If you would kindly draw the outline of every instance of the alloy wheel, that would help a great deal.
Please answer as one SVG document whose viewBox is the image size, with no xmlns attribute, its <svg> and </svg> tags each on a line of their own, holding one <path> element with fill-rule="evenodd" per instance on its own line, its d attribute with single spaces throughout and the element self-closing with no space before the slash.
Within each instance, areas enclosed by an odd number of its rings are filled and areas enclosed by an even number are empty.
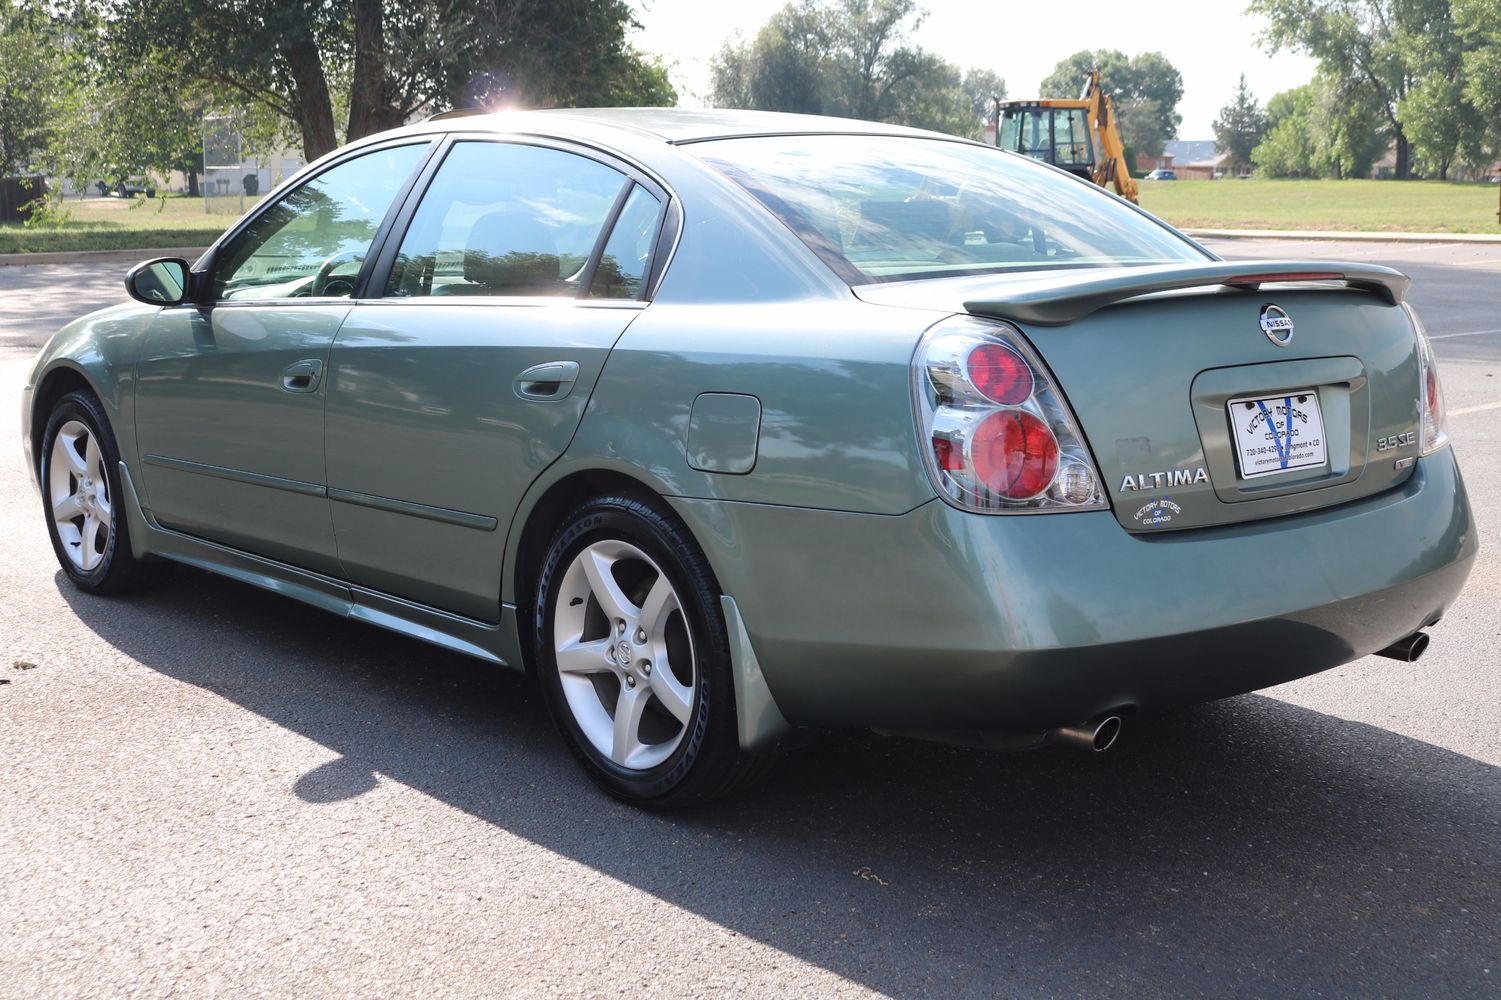
<svg viewBox="0 0 1501 1000">
<path fill-rule="evenodd" d="M 52 507 L 54 528 L 64 553 L 76 568 L 85 573 L 92 573 L 105 558 L 113 531 L 113 504 L 101 448 L 96 434 L 81 420 L 68 420 L 59 428 L 52 445 L 49 464 L 48 498 Z"/>
<path fill-rule="evenodd" d="M 684 740 L 693 717 L 698 680 L 695 653 L 678 594 L 662 569 L 644 551 L 623 540 L 607 539 L 591 543 L 577 553 L 561 578 L 552 625 L 554 656 L 566 704 L 584 736 L 599 754 L 621 768 L 644 771 L 664 763 Z"/>
</svg>

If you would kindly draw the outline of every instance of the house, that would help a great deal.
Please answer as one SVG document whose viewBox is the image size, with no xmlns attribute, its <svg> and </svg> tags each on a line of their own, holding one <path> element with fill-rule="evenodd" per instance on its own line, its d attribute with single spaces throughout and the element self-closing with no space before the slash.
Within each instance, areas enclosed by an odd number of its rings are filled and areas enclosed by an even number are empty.
<svg viewBox="0 0 1501 1000">
<path fill-rule="evenodd" d="M 1225 169 L 1224 162 L 1229 158 L 1218 153 L 1213 140 L 1173 140 L 1165 143 L 1165 153 L 1173 155 L 1178 165 L 1174 170 L 1179 180 L 1204 180 L 1215 179 L 1222 175 Z"/>
<path fill-rule="evenodd" d="M 1159 169 L 1166 170 L 1175 170 L 1174 163 L 1174 156 L 1170 153 L 1165 152 L 1159 156 L 1154 156 L 1138 153 L 1135 159 L 1135 170 L 1143 173 Z"/>
</svg>

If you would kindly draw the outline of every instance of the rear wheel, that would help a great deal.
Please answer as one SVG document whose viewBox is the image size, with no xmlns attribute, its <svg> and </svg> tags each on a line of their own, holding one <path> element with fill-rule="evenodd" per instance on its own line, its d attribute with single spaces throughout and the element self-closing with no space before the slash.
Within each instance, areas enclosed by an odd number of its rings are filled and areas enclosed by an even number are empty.
<svg viewBox="0 0 1501 1000">
<path fill-rule="evenodd" d="M 534 637 L 540 683 L 553 718 L 592 777 L 612 794 L 631 801 L 666 806 L 709 800 L 732 792 L 758 776 L 766 760 L 739 748 L 729 651 L 718 586 L 700 550 L 678 520 L 635 498 L 609 497 L 586 502 L 567 518 L 549 547 L 538 577 L 534 607 Z"/>
<path fill-rule="evenodd" d="M 149 584 L 159 576 L 160 564 L 136 558 L 132 553 L 122 504 L 118 467 L 120 461 L 117 446 L 98 400 L 91 393 L 76 391 L 62 397 L 50 415 L 42 442 L 40 474 L 46 519 L 52 544 L 61 568 L 79 589 L 98 594 L 116 593 Z"/>
</svg>

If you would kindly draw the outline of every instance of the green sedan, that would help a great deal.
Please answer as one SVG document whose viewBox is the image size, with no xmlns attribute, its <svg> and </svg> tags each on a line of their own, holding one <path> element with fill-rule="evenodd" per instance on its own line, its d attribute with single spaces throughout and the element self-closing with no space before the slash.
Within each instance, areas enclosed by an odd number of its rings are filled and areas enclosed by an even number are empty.
<svg viewBox="0 0 1501 1000">
<path fill-rule="evenodd" d="M 361 140 L 305 168 L 238 221 L 199 261 L 149 260 L 125 279 L 134 302 L 86 316 L 56 334 L 38 357 L 23 396 L 24 445 L 61 569 L 82 590 L 107 595 L 147 584 L 182 562 L 535 676 L 558 727 L 590 775 L 612 794 L 665 807 L 722 796 L 758 776 L 778 747 L 810 727 L 858 726 L 987 746 L 1111 745 L 1127 717 L 1274 685 L 1376 652 L 1412 660 L 1465 582 L 1477 549 L 1476 530 L 1446 433 L 1438 372 L 1402 273 L 1369 264 L 1226 262 L 1121 199 L 1038 162 L 951 137 L 860 122 L 754 113 L 632 109 L 447 117 Z"/>
</svg>

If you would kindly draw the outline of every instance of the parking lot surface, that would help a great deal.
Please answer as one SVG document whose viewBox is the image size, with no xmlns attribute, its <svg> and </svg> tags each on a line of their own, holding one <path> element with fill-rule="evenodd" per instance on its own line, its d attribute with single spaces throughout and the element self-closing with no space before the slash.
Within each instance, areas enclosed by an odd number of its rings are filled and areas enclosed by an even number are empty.
<svg viewBox="0 0 1501 1000">
<path fill-rule="evenodd" d="M 0 997 L 160 995 L 542 996 L 755 995 L 1482 997 L 1501 995 L 1501 657 L 1501 247 L 1214 241 L 1223 256 L 1354 258 L 1393 264 L 1416 277 L 1412 297 L 1434 336 L 1450 408 L 1449 424 L 1483 537 L 1471 583 L 1416 666 L 1371 658 L 1293 684 L 1129 726 L 1110 754 L 992 754 L 856 733 L 829 733 L 784 759 L 766 782 L 730 802 L 670 817 L 626 808 L 598 794 L 564 752 L 531 685 L 520 677 L 184 567 L 151 593 L 101 600 L 75 592 L 57 569 L 18 449 L 18 393 L 35 347 L 66 318 L 122 298 L 118 274 L 73 266 L 0 268 L 0 681 Z"/>
</svg>

